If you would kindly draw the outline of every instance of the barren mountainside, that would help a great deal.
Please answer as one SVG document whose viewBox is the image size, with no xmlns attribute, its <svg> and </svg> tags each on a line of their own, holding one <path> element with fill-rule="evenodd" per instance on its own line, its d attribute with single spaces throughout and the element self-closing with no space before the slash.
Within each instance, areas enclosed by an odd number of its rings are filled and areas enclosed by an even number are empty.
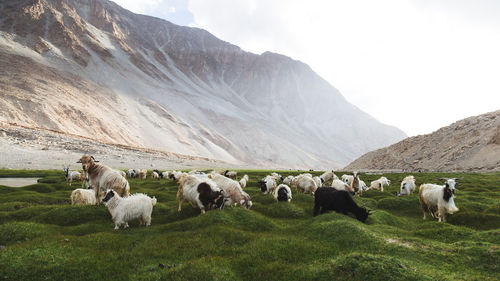
<svg viewBox="0 0 500 281">
<path fill-rule="evenodd" d="M 440 129 L 430 134 L 410 137 L 388 147 L 367 153 L 344 168 L 350 170 L 395 170 L 450 171 L 454 170 L 465 171 L 471 171 L 500 170 L 500 110 L 494 112 L 467 118 Z"/>
<path fill-rule="evenodd" d="M 205 30 L 179 26 L 157 18 L 132 13 L 107 0 L 32 0 L 10 1 L 0 0 L 0 122 L 44 128 L 93 138 L 97 140 L 217 159 L 232 163 L 247 163 L 266 166 L 327 168 L 344 164 L 368 151 L 396 142 L 406 136 L 399 129 L 382 124 L 347 101 L 340 93 L 305 64 L 282 55 L 267 52 L 259 55 L 243 51 L 238 47 L 218 39 Z"/>
</svg>

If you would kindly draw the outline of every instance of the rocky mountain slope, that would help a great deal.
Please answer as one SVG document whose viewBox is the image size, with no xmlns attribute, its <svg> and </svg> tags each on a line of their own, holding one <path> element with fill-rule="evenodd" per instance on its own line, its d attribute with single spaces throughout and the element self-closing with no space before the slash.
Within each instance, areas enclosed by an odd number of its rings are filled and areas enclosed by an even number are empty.
<svg viewBox="0 0 500 281">
<path fill-rule="evenodd" d="M 367 153 L 343 169 L 350 170 L 407 170 L 438 171 L 475 171 L 500 170 L 500 110 L 489 113 L 464 119 L 442 128 L 430 134 L 411 137 L 385 148 Z"/>
<path fill-rule="evenodd" d="M 268 166 L 325 168 L 344 164 L 366 152 L 395 142 L 406 136 L 399 129 L 382 124 L 347 101 L 337 90 L 316 74 L 305 64 L 282 55 L 270 53 L 252 54 L 221 40 L 201 29 L 178 26 L 164 20 L 132 13 L 107 0 L 32 0 L 10 1 L 1 0 L 0 6 L 0 121 L 70 133 L 104 141 L 217 159 L 236 164 L 250 164 Z"/>
</svg>

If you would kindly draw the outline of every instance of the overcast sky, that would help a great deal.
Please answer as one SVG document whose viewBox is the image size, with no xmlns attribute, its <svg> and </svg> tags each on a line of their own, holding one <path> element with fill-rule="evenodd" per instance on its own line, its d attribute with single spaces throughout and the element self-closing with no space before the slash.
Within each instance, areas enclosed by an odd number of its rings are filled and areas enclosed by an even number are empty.
<svg viewBox="0 0 500 281">
<path fill-rule="evenodd" d="M 500 109 L 500 0 L 362 0 L 326 1 L 312 0 L 304 1 L 290 0 L 114 0 L 120 5 L 134 12 L 163 18 L 180 25 L 194 26 L 205 29 L 219 38 L 239 46 L 244 50 L 260 54 L 265 51 L 280 53 L 304 62 L 336 88 L 351 102 L 383 123 L 399 127 L 410 136 L 428 133 L 466 117 Z"/>
</svg>

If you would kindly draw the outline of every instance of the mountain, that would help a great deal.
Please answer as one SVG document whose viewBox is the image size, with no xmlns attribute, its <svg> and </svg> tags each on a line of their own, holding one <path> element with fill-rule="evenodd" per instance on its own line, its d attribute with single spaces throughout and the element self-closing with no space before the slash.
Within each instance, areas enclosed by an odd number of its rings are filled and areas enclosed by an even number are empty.
<svg viewBox="0 0 500 281">
<path fill-rule="evenodd" d="M 434 171 L 471 171 L 500 170 L 500 110 L 493 112 L 467 118 L 440 129 L 430 134 L 411 137 L 385 148 L 367 153 L 343 169 L 350 170 L 411 170 Z"/>
<path fill-rule="evenodd" d="M 305 64 L 285 56 L 268 52 L 259 55 L 247 52 L 214 36 L 202 29 L 179 26 L 157 18 L 132 13 L 109 1 L 103 0 L 33 0 L 9 1 L 1 0 L 0 5 L 0 95 L 0 122 L 43 128 L 92 138 L 101 141 L 217 159 L 236 164 L 244 163 L 269 167 L 305 167 L 314 168 L 337 167 L 369 151 L 396 142 L 406 136 L 400 129 L 382 124 L 350 103 L 332 86 Z"/>
</svg>

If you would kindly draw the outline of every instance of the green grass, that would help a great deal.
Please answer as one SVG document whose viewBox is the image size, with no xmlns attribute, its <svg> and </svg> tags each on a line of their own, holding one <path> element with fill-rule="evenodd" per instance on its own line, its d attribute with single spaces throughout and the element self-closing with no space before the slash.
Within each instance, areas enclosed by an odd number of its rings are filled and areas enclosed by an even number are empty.
<svg viewBox="0 0 500 281">
<path fill-rule="evenodd" d="M 500 173 L 472 174 L 416 173 L 417 185 L 427 182 L 439 183 L 441 177 L 461 177 L 455 202 L 460 212 L 448 216 L 448 223 L 439 223 L 434 220 L 423 221 L 417 194 L 399 198 L 395 196 L 405 174 L 385 174 L 393 183 L 382 192 L 370 190 L 354 200 L 375 211 L 364 224 L 351 217 L 332 212 L 312 218 L 313 200 L 312 195 L 294 194 L 292 203 L 278 203 L 269 195 L 263 195 L 257 187 L 257 181 L 270 172 L 265 170 L 237 171 L 241 175 L 247 173 L 251 177 L 246 190 L 252 198 L 254 205 L 250 211 L 238 207 L 210 211 L 203 215 L 186 203 L 181 213 L 177 212 L 176 192 L 178 187 L 172 180 L 130 180 L 132 193 L 143 192 L 158 199 L 158 204 L 154 207 L 151 227 L 139 227 L 137 220 L 132 222 L 129 229 L 116 231 L 105 206 L 70 206 L 70 192 L 80 184 L 66 185 L 62 171 L 0 170 L 0 177 L 42 177 L 37 184 L 20 188 L 0 186 L 0 245 L 6 246 L 0 252 L 0 280 L 499 280 L 500 272 Z M 366 184 L 382 175 L 362 175 Z M 280 171 L 283 176 L 300 172 Z"/>
</svg>

